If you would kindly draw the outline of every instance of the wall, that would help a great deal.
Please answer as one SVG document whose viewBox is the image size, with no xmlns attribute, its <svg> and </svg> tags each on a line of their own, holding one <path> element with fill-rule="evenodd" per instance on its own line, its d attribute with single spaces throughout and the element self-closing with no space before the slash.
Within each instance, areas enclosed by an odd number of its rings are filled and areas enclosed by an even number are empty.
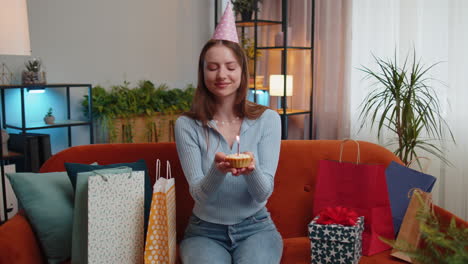
<svg viewBox="0 0 468 264">
<path fill-rule="evenodd" d="M 165 83 L 171 87 L 184 88 L 188 83 L 196 84 L 197 75 L 197 59 L 202 46 L 210 37 L 214 27 L 213 18 L 214 9 L 213 0 L 101 0 L 97 1 L 91 0 L 70 1 L 44 0 L 38 1 L 28 0 L 28 8 L 31 40 L 32 56 L 41 58 L 46 70 L 48 83 L 89 83 L 106 87 L 117 84 L 122 84 L 125 79 L 134 85 L 141 79 L 148 79 L 156 84 Z M 26 96 L 32 103 L 27 105 L 28 120 L 35 121 L 40 120 L 50 106 L 54 108 L 57 119 L 65 118 L 64 105 L 60 101 L 64 94 L 57 90 L 48 89 L 45 94 Z M 66 129 L 51 129 L 36 132 L 52 133 L 53 153 L 67 147 Z M 25 61 L 30 57 L 20 56 L 0 56 L 0 61 L 5 61 L 18 80 Z M 83 118 L 80 103 L 85 93 L 86 89 L 72 89 L 72 118 Z M 75 127 L 73 131 L 73 145 L 89 144 L 88 130 L 84 127 Z M 7 103 L 14 104 L 7 109 L 12 114 L 18 112 L 19 103 L 15 100 Z M 20 116 L 8 116 L 7 120 L 15 119 Z"/>
</svg>

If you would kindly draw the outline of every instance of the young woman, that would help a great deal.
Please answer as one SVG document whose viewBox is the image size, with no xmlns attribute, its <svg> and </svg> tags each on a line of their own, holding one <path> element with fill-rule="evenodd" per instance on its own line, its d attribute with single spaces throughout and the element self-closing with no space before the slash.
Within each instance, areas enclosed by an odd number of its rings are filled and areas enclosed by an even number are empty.
<svg viewBox="0 0 468 264">
<path fill-rule="evenodd" d="M 235 42 L 224 40 L 211 40 L 203 47 L 199 60 L 198 83 L 191 110 L 177 120 L 175 129 L 177 150 L 195 205 L 183 240 L 180 246 L 180 253 L 183 263 L 205 264 L 210 263 L 279 263 L 282 253 L 282 239 L 270 217 L 265 205 L 273 190 L 274 178 L 279 156 L 281 136 L 280 116 L 274 111 L 246 100 L 248 88 L 247 63 L 246 57 L 241 47 Z M 236 153 L 239 144 L 241 152 L 249 154 L 253 159 L 249 166 L 240 169 L 234 168 L 225 160 L 226 155 Z M 236 136 L 240 136 L 240 141 L 236 141 Z"/>
</svg>

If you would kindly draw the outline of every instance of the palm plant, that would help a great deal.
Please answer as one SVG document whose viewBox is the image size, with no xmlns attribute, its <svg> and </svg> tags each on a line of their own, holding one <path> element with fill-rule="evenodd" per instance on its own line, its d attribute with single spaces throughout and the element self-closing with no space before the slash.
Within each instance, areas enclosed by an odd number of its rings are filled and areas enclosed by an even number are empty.
<svg viewBox="0 0 468 264">
<path fill-rule="evenodd" d="M 413 51 L 413 58 L 407 55 L 402 65 L 397 64 L 396 51 L 393 60 L 384 60 L 373 56 L 379 69 L 374 71 L 366 67 L 360 70 L 366 73 L 365 78 L 375 81 L 374 88 L 365 98 L 360 106 L 361 111 L 359 117 L 361 121 L 361 129 L 370 119 L 372 127 L 377 124 L 378 138 L 380 140 L 384 127 L 396 135 L 396 140 L 392 140 L 389 144 L 398 145 L 394 153 L 406 164 L 418 156 L 417 152 L 422 150 L 432 154 L 447 164 L 451 163 L 443 155 L 442 150 L 434 143 L 444 139 L 444 129 L 447 129 L 451 139 L 455 142 L 452 132 L 442 117 L 439 100 L 434 89 L 428 84 L 431 79 L 427 77 L 428 71 L 439 63 L 436 63 L 426 67 L 416 60 L 416 55 Z"/>
</svg>

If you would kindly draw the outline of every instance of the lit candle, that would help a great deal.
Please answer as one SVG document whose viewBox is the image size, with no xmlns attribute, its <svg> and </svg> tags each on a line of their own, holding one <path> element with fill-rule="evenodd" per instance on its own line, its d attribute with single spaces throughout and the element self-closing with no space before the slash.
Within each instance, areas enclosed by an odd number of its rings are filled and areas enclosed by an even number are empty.
<svg viewBox="0 0 468 264">
<path fill-rule="evenodd" d="M 238 146 L 237 150 L 237 154 L 239 157 L 240 153 L 240 138 L 237 134 L 236 138 Z"/>
</svg>

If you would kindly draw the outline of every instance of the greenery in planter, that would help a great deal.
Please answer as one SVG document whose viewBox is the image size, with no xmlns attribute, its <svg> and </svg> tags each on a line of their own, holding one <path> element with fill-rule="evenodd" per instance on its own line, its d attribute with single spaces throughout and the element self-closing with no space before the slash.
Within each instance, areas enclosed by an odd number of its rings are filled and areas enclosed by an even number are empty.
<svg viewBox="0 0 468 264">
<path fill-rule="evenodd" d="M 252 14 L 255 11 L 259 12 L 258 3 L 262 3 L 262 0 L 231 0 L 232 6 L 233 4 L 233 9 L 236 14 L 241 14 L 243 20 L 247 20 L 245 21 L 251 20 Z"/>
<path fill-rule="evenodd" d="M 422 150 L 432 154 L 444 162 L 450 164 L 448 160 L 444 158 L 442 151 L 434 142 L 443 140 L 445 136 L 444 129 L 450 134 L 451 141 L 455 142 L 452 132 L 442 117 L 439 100 L 435 91 L 428 83 L 432 80 L 427 76 L 429 71 L 438 63 L 426 67 L 416 60 L 416 55 L 413 51 L 413 58 L 408 55 L 401 66 L 398 62 L 395 51 L 394 60 L 386 60 L 374 57 L 378 67 L 376 71 L 366 67 L 360 70 L 366 73 L 366 78 L 375 81 L 374 88 L 365 98 L 360 107 L 361 129 L 367 122 L 371 121 L 371 128 L 377 124 L 378 136 L 380 140 L 384 127 L 397 137 L 389 143 L 398 146 L 394 152 L 406 165 L 417 156 L 417 152 Z"/>
<path fill-rule="evenodd" d="M 242 37 L 241 40 L 241 45 L 246 55 L 249 60 L 254 60 L 254 59 L 256 55 L 257 59 L 263 55 L 259 49 L 255 49 L 255 44 L 253 40 L 247 37 Z"/>
<path fill-rule="evenodd" d="M 27 70 L 27 71 L 32 72 L 39 72 L 41 68 L 41 61 L 38 59 L 32 59 L 25 62 L 25 66 Z"/>
<path fill-rule="evenodd" d="M 23 84 L 28 84 L 26 85 L 35 84 L 45 84 L 46 82 L 45 72 L 41 71 L 42 64 L 41 60 L 37 59 L 36 57 L 25 62 L 25 64 L 26 70 L 23 70 L 22 75 L 22 80 Z"/>
<path fill-rule="evenodd" d="M 457 226 L 454 218 L 451 219 L 449 226 L 446 227 L 442 225 L 431 207 L 426 205 L 418 192 L 414 192 L 421 205 L 417 213 L 416 217 L 419 223 L 419 228 L 424 246 L 417 248 L 408 244 L 406 241 L 400 241 L 390 240 L 380 237 L 382 241 L 390 245 L 397 250 L 403 252 L 411 258 L 413 263 L 434 264 L 461 264 L 468 263 L 468 252 L 466 249 L 468 246 L 468 229 L 461 226 Z M 444 233 L 442 230 L 446 230 Z"/>
<path fill-rule="evenodd" d="M 255 44 L 253 40 L 247 37 L 242 37 L 241 40 L 241 46 L 243 49 L 248 59 L 248 65 L 249 75 L 253 76 L 254 75 L 254 71 L 255 63 L 254 64 L 255 56 L 258 60 L 262 55 L 262 54 L 260 50 L 255 48 Z"/>
<path fill-rule="evenodd" d="M 145 80 L 139 82 L 136 87 L 130 89 L 130 83 L 126 82 L 122 85 L 111 86 L 110 92 L 100 86 L 93 87 L 93 99 L 92 104 L 93 118 L 99 122 L 103 131 L 108 131 L 111 141 L 115 140 L 116 134 L 114 124 L 115 118 L 121 118 L 125 120 L 123 134 L 124 142 L 132 142 L 132 117 L 141 116 L 151 117 L 158 113 L 165 115 L 181 113 L 190 109 L 191 104 L 195 88 L 190 84 L 184 89 L 169 89 L 168 85 L 162 84 L 156 87 L 151 81 Z M 85 94 L 82 104 L 85 116 L 89 116 L 88 109 L 88 96 Z M 149 124 L 148 127 L 154 127 Z M 102 138 L 106 137 L 102 134 Z"/>
<path fill-rule="evenodd" d="M 50 107 L 47 112 L 45 116 L 46 117 L 52 117 L 53 115 L 53 109 Z"/>
</svg>

